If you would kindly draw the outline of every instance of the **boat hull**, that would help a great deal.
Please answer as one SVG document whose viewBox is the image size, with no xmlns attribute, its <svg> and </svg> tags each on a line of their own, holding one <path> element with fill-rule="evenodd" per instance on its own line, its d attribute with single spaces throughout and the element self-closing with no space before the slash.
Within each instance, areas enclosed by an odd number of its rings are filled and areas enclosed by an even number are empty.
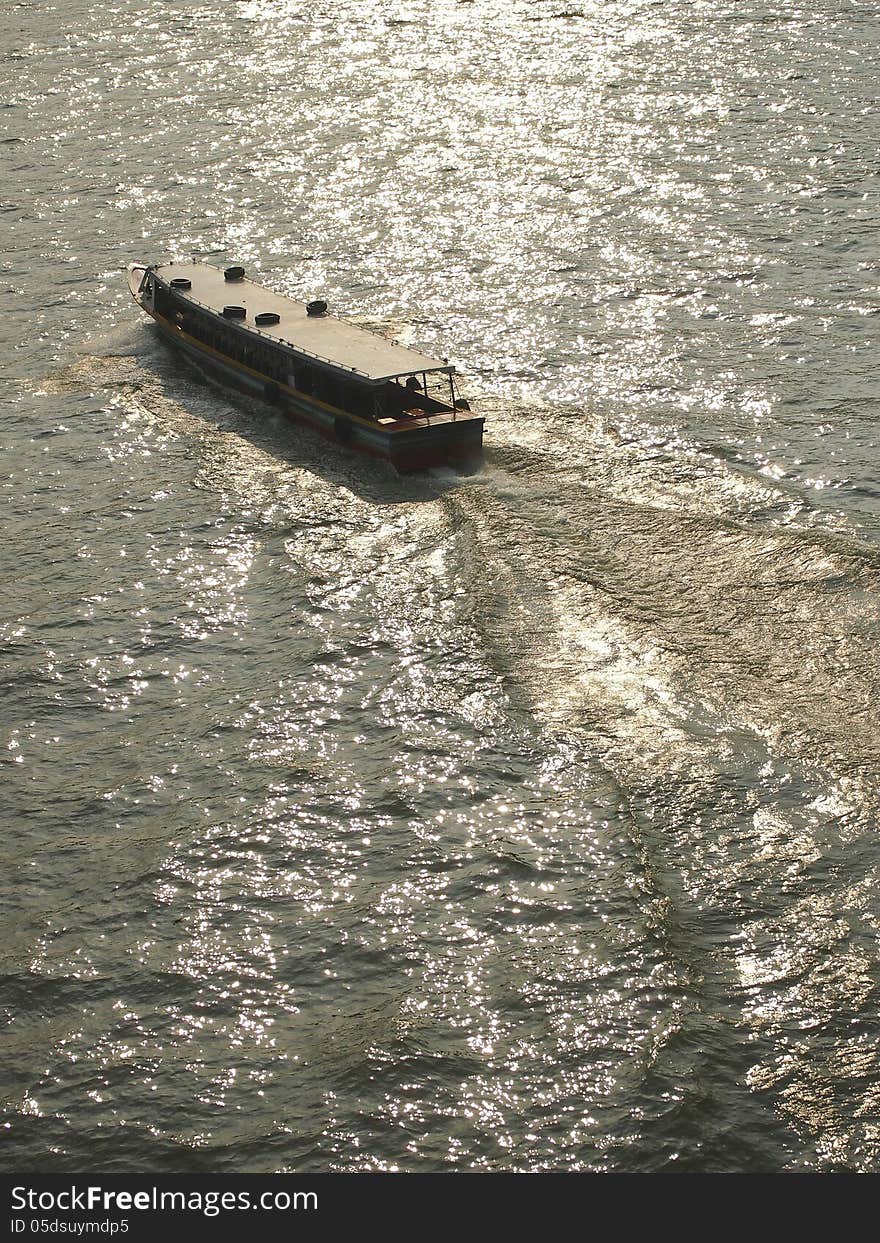
<svg viewBox="0 0 880 1243">
<path fill-rule="evenodd" d="M 286 384 L 250 368 L 237 360 L 219 352 L 145 305 L 139 294 L 141 278 L 145 269 L 136 264 L 129 268 L 129 284 L 133 298 L 154 320 L 164 340 L 201 369 L 223 384 L 255 396 L 275 406 L 287 417 L 346 449 L 391 463 L 399 472 L 417 471 L 437 466 L 447 466 L 469 472 L 478 468 L 482 457 L 483 420 L 469 413 L 457 418 L 421 418 L 409 425 L 399 422 L 389 428 L 327 404 Z"/>
</svg>

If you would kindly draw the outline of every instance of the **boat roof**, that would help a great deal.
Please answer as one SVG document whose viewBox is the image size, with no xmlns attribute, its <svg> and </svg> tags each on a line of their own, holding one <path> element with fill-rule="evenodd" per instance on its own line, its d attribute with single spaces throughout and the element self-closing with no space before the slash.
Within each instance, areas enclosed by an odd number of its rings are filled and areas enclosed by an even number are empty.
<svg viewBox="0 0 880 1243">
<path fill-rule="evenodd" d="M 151 268 L 164 283 L 182 277 L 191 281 L 191 289 L 174 291 L 181 297 L 193 301 L 216 313 L 222 313 L 224 305 L 244 306 L 247 318 L 230 322 L 280 342 L 321 362 L 376 382 L 419 373 L 455 370 L 448 363 L 399 345 L 369 330 L 331 315 L 308 316 L 305 304 L 247 279 L 226 281 L 223 268 L 194 261 L 157 264 Z M 254 316 L 266 312 L 276 313 L 281 318 L 268 329 L 254 325 Z"/>
</svg>

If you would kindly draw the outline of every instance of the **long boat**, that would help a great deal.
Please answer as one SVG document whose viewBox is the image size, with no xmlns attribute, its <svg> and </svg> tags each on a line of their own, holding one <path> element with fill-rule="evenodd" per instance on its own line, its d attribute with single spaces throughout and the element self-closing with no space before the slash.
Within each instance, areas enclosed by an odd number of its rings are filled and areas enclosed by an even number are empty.
<svg viewBox="0 0 880 1243">
<path fill-rule="evenodd" d="M 455 369 L 446 359 L 435 359 L 329 313 L 323 300 L 302 303 L 249 279 L 240 265 L 223 268 L 195 261 L 128 265 L 128 284 L 135 303 L 154 319 L 163 337 L 214 377 L 272 403 L 296 421 L 351 450 L 387 461 L 403 472 L 443 465 L 472 470 L 480 461 L 484 421 L 457 392 Z"/>
</svg>

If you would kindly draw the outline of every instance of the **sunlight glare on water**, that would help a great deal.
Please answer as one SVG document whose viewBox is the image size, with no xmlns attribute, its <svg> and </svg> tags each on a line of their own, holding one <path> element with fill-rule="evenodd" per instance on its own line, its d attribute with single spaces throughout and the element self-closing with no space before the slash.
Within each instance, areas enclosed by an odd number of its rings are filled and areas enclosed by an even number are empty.
<svg viewBox="0 0 880 1243">
<path fill-rule="evenodd" d="M 0 621 L 4 684 L 4 1113 L 11 1168 L 48 1171 L 589 1170 L 877 1170 L 878 695 L 880 493 L 877 488 L 877 103 L 867 48 L 880 34 L 871 5 L 692 4 L 357 0 L 355 4 L 117 2 L 105 8 L 5 5 L 2 211 L 14 231 L 0 280 L 11 380 L 4 393 L 5 596 Z M 168 352 L 126 295 L 124 264 L 187 256 L 242 264 L 264 282 L 454 362 L 488 425 L 482 472 L 403 477 L 316 439 L 259 403 L 221 391 Z"/>
</svg>

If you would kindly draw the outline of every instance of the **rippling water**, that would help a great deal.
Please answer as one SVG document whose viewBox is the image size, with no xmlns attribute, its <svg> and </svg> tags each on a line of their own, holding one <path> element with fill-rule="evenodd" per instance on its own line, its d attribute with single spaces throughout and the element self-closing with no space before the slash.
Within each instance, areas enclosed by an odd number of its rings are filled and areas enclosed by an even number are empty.
<svg viewBox="0 0 880 1243">
<path fill-rule="evenodd" d="M 3 448 L 2 649 L 4 1108 L 7 1167 L 47 1170 L 873 1170 L 880 1169 L 878 980 L 880 524 L 878 473 L 878 109 L 871 49 L 880 41 L 876 3 L 421 0 L 3 4 Z M 411 478 L 347 457 L 256 404 L 211 387 L 166 351 L 126 296 L 124 263 L 187 255 L 242 262 L 269 282 L 454 360 L 487 418 L 487 465 L 470 479 L 441 472 Z"/>
</svg>

